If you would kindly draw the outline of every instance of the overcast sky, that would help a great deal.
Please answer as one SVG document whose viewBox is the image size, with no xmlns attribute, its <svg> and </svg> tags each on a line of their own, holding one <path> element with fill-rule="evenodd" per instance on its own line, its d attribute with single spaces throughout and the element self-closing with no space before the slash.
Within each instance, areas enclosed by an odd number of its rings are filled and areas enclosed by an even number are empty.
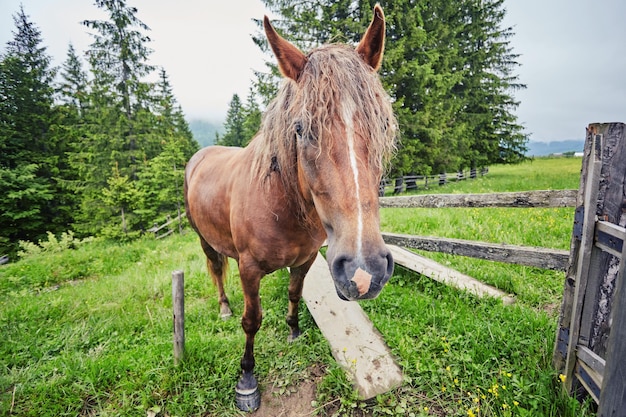
<svg viewBox="0 0 626 417">
<path fill-rule="evenodd" d="M 517 73 L 528 88 L 514 94 L 521 103 L 517 111 L 518 118 L 533 140 L 546 141 L 583 138 L 587 123 L 626 121 L 626 0 L 505 0 L 508 13 L 504 25 L 513 26 L 515 35 L 510 41 L 515 53 L 521 54 Z M 202 118 L 222 122 L 233 94 L 238 93 L 243 100 L 247 96 L 254 70 L 264 70 L 264 58 L 250 38 L 256 30 L 251 18 L 261 18 L 267 12 L 260 0 L 180 0 L 127 0 L 138 9 L 138 17 L 151 28 L 151 63 L 165 68 L 170 77 L 174 92 L 188 118 Z M 53 59 L 53 65 L 60 66 L 66 58 L 68 44 L 72 43 L 81 56 L 92 41 L 81 21 L 87 19 L 102 19 L 107 17 L 89 0 L 0 0 L 0 51 L 4 51 L 15 27 L 12 17 L 22 3 L 26 13 L 42 32 L 43 43 Z"/>
</svg>

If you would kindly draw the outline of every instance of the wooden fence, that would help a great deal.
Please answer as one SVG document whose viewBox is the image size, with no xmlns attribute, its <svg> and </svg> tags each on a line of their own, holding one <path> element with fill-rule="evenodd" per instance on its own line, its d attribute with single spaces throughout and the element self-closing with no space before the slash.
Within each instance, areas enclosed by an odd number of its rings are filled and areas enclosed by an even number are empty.
<svg viewBox="0 0 626 417">
<path fill-rule="evenodd" d="M 433 251 L 482 259 L 556 270 L 566 270 L 568 262 L 569 252 L 563 250 L 513 245 L 434 237 L 405 235 L 383 232 L 383 238 L 387 244 L 429 251 Z M 543 190 L 533 191 L 506 193 L 472 194 L 448 194 L 383 197 L 379 199 L 381 207 L 428 208 L 461 207 L 515 207 L 519 208 L 538 207 L 574 207 L 577 190 Z"/>
<path fill-rule="evenodd" d="M 563 375 L 565 388 L 572 394 L 588 393 L 599 405 L 597 416 L 626 416 L 626 289 L 624 285 L 624 275 L 626 255 L 626 172 L 626 148 L 625 127 L 624 123 L 590 124 L 587 131 L 580 185 L 577 195 L 575 217 L 568 265 L 553 358 L 554 367 Z"/>
<path fill-rule="evenodd" d="M 512 300 L 492 288 L 480 288 L 481 284 L 428 260 L 428 264 L 407 250 L 397 251 L 403 247 L 433 251 L 542 268 L 566 271 L 563 299 L 555 343 L 553 362 L 556 369 L 563 374 L 565 388 L 571 393 L 588 393 L 599 405 L 598 416 L 626 416 L 626 291 L 624 283 L 626 252 L 626 155 L 625 124 L 621 123 L 593 124 L 588 127 L 579 190 L 532 191 L 519 193 L 418 195 L 380 198 L 380 207 L 417 207 L 428 208 L 453 207 L 576 207 L 570 251 L 451 239 L 383 233 L 383 239 L 392 249 L 396 262 L 439 280 L 477 293 L 500 297 L 505 303 Z"/>
<path fill-rule="evenodd" d="M 485 176 L 488 172 L 488 168 L 484 167 L 479 169 L 474 168 L 467 170 L 461 170 L 455 173 L 442 173 L 438 175 L 425 176 L 421 175 L 410 175 L 389 179 L 383 179 L 380 185 L 379 192 L 380 197 L 390 194 L 399 194 L 406 191 L 407 192 L 416 191 L 420 189 L 426 189 L 435 184 L 441 186 L 453 181 L 460 181 L 468 179 L 474 179 L 480 176 Z"/>
<path fill-rule="evenodd" d="M 169 215 L 166 216 L 166 220 L 163 224 L 159 225 L 156 223 L 153 224 L 155 225 L 146 231 L 153 233 L 156 239 L 160 239 L 165 237 L 173 233 L 175 229 L 171 226 L 177 222 L 178 226 L 179 233 L 183 234 L 182 233 L 183 227 L 182 219 L 186 217 L 186 213 L 179 211 L 177 215 L 173 218 Z"/>
</svg>

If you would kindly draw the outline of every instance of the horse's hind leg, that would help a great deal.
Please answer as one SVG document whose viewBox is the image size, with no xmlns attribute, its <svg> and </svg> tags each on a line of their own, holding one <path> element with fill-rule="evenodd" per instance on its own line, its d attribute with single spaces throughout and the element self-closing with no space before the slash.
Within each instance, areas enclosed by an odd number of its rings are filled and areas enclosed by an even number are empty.
<svg viewBox="0 0 626 417">
<path fill-rule="evenodd" d="M 288 338 L 288 342 L 292 342 L 301 335 L 298 316 L 299 310 L 299 304 L 302 294 L 304 279 L 311 266 L 316 258 L 314 255 L 311 259 L 301 266 L 290 269 L 289 298 L 289 303 L 288 312 L 286 317 L 286 321 L 290 328 L 290 334 Z"/>
<path fill-rule="evenodd" d="M 229 305 L 229 301 L 225 293 L 224 286 L 224 282 L 226 278 L 228 263 L 228 257 L 217 252 L 201 237 L 200 239 L 202 248 L 206 256 L 207 270 L 218 290 L 218 297 L 220 308 L 220 314 L 223 320 L 232 316 L 232 312 Z"/>
</svg>

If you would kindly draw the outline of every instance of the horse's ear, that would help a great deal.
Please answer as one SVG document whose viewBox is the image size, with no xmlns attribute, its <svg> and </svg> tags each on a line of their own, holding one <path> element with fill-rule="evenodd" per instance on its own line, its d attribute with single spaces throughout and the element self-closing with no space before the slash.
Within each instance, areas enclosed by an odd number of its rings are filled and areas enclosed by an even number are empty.
<svg viewBox="0 0 626 417">
<path fill-rule="evenodd" d="M 287 41 L 278 34 L 271 24 L 268 17 L 264 16 L 264 27 L 267 38 L 272 49 L 278 61 L 280 71 L 284 76 L 297 81 L 307 61 L 306 56 L 296 47 Z"/>
<path fill-rule="evenodd" d="M 364 60 L 368 64 L 375 70 L 379 69 L 382 63 L 385 41 L 385 19 L 383 11 L 380 5 L 376 4 L 374 8 L 374 16 L 365 34 L 356 49 L 357 52 Z"/>
</svg>

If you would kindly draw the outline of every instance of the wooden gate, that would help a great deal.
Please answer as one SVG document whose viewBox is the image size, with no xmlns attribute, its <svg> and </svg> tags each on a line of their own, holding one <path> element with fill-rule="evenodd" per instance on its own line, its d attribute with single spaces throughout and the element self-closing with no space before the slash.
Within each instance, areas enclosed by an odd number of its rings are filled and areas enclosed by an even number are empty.
<svg viewBox="0 0 626 417">
<path fill-rule="evenodd" d="M 599 405 L 598 416 L 626 416 L 626 287 L 624 283 L 626 226 L 626 144 L 624 123 L 589 124 L 587 131 L 579 191 L 578 191 L 568 270 L 566 274 L 563 297 L 553 359 L 554 366 L 562 375 L 565 387 L 570 394 L 588 393 Z"/>
</svg>

